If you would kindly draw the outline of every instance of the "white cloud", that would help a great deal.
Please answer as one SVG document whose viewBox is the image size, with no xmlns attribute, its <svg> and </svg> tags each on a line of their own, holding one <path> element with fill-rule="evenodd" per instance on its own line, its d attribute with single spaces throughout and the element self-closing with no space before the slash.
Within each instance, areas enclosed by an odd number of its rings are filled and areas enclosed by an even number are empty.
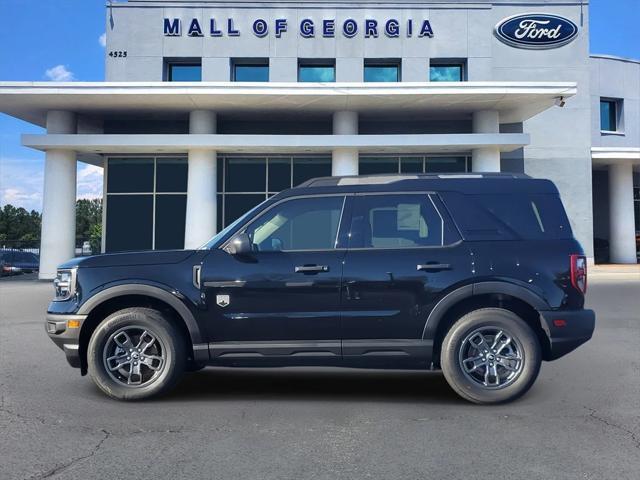
<svg viewBox="0 0 640 480">
<path fill-rule="evenodd" d="M 49 80 L 60 82 L 67 82 L 75 80 L 73 72 L 67 70 L 66 66 L 62 65 L 58 65 L 46 70 L 45 75 Z"/>
<path fill-rule="evenodd" d="M 103 48 L 106 47 L 106 33 L 104 33 L 98 37 L 98 42 Z"/>
<path fill-rule="evenodd" d="M 42 203 L 44 168 L 44 159 L 10 158 L 0 157 L 0 205 L 11 204 L 17 207 L 22 207 L 28 210 L 42 211 Z M 77 199 L 88 199 L 101 198 L 103 193 L 103 171 L 101 167 L 78 162 L 77 169 Z"/>
<path fill-rule="evenodd" d="M 77 173 L 77 198 L 88 199 L 101 198 L 103 194 L 103 168 L 94 165 L 79 163 Z"/>
<path fill-rule="evenodd" d="M 0 158 L 0 205 L 11 204 L 17 207 L 22 207 L 28 210 L 34 210 L 41 211 L 42 203 L 43 181 L 43 171 L 44 163 L 42 159 L 30 159 L 8 158 Z"/>
</svg>

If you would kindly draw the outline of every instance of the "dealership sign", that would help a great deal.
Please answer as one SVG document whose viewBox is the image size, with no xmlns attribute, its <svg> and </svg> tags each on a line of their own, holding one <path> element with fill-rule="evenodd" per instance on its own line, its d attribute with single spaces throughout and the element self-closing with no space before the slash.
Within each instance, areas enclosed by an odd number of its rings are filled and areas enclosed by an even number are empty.
<svg viewBox="0 0 640 480">
<path fill-rule="evenodd" d="M 325 19 L 318 21 L 306 18 L 293 27 L 303 38 L 326 37 L 331 38 L 341 33 L 344 37 L 352 38 L 360 34 L 367 38 L 383 35 L 392 38 L 403 36 L 410 37 L 414 36 L 431 38 L 435 35 L 428 19 L 416 22 L 412 19 L 402 22 L 394 18 L 389 18 L 382 21 L 375 19 L 365 19 L 362 23 L 350 18 L 338 23 L 335 19 Z M 241 32 L 234 22 L 233 18 L 220 19 L 216 18 L 210 18 L 205 22 L 195 18 L 190 19 L 183 27 L 181 18 L 164 18 L 163 31 L 165 36 L 179 36 L 202 37 L 206 36 L 217 37 L 227 36 L 232 37 L 240 36 Z M 250 25 L 250 33 L 258 37 L 265 37 L 272 32 L 276 38 L 280 38 L 292 28 L 287 19 L 281 18 L 273 20 L 272 24 L 263 18 L 256 18 Z"/>
<path fill-rule="evenodd" d="M 550 49 L 559 47 L 567 44 L 574 40 L 578 33 L 578 26 L 571 21 L 561 16 L 546 14 L 529 13 L 511 16 L 500 21 L 496 26 L 494 31 L 497 38 L 504 43 L 517 48 L 530 49 Z"/>
</svg>

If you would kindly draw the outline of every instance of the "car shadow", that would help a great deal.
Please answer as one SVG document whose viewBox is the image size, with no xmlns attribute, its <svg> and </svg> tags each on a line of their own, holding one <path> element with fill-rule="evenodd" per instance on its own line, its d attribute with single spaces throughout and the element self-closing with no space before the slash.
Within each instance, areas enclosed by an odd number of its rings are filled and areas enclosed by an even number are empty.
<svg viewBox="0 0 640 480">
<path fill-rule="evenodd" d="M 466 403 L 456 395 L 440 372 L 376 370 L 300 368 L 262 369 L 231 369 L 209 368 L 186 375 L 179 385 L 164 397 L 165 401 L 234 400 L 250 400 L 275 401 L 279 400 L 302 401 L 350 401 L 424 403 Z"/>
</svg>

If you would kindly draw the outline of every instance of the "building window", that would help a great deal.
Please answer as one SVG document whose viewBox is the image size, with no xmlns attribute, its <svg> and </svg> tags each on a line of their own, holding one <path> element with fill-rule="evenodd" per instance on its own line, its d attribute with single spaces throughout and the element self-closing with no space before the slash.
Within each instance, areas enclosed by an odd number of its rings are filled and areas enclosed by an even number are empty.
<svg viewBox="0 0 640 480">
<path fill-rule="evenodd" d="M 600 128 L 602 132 L 621 132 L 622 130 L 621 126 L 622 100 L 616 99 L 600 99 Z"/>
<path fill-rule="evenodd" d="M 269 63 L 268 59 L 234 59 L 232 62 L 232 76 L 231 80 L 237 82 L 269 82 Z"/>
<path fill-rule="evenodd" d="M 311 178 L 331 175 L 331 156 L 289 156 L 285 155 L 267 156 L 244 156 L 230 155 L 218 157 L 218 230 L 222 229 L 253 207 L 282 190 L 298 185 Z"/>
<path fill-rule="evenodd" d="M 165 60 L 165 80 L 171 82 L 197 82 L 202 80 L 202 67 L 200 59 L 182 59 L 178 60 Z"/>
<path fill-rule="evenodd" d="M 470 157 L 465 155 L 454 156 L 434 155 L 425 156 L 421 155 L 397 156 L 391 155 L 362 155 L 359 159 L 359 175 L 365 175 L 395 173 L 462 173 L 470 171 Z"/>
<path fill-rule="evenodd" d="M 106 252 L 134 250 L 169 249 L 181 249 L 184 245 L 184 233 L 186 214 L 187 173 L 188 169 L 187 159 L 183 157 L 142 157 L 136 158 L 125 157 L 121 158 L 109 158 L 106 178 L 107 184 L 106 215 Z"/>
<path fill-rule="evenodd" d="M 335 74 L 335 60 L 318 60 L 315 59 L 311 60 L 299 60 L 298 69 L 298 81 L 301 82 L 325 82 L 323 83 L 335 82 L 336 75 Z"/>
<path fill-rule="evenodd" d="M 430 81 L 435 82 L 459 82 L 465 80 L 465 62 L 460 60 L 431 60 L 429 70 Z"/>
<path fill-rule="evenodd" d="M 401 69 L 400 68 L 400 60 L 387 60 L 365 59 L 364 68 L 364 82 L 399 82 Z"/>
</svg>

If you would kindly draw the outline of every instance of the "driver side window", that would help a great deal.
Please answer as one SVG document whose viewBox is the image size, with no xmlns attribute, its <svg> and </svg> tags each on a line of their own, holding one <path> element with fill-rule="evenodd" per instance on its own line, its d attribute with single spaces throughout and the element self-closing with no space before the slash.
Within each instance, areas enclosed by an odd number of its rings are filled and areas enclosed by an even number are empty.
<svg viewBox="0 0 640 480">
<path fill-rule="evenodd" d="M 252 243 L 253 250 L 258 251 L 322 250 L 333 249 L 336 245 L 336 239 L 344 202 L 344 196 L 328 196 L 330 197 L 300 198 L 286 201 L 272 208 L 249 225 L 246 230 Z"/>
</svg>

